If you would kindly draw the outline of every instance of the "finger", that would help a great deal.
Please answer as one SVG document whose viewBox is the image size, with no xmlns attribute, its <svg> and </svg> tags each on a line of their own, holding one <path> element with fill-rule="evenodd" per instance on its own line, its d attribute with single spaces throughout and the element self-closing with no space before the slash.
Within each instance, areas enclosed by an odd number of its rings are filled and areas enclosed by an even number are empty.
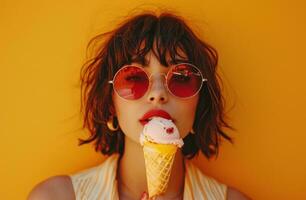
<svg viewBox="0 0 306 200">
<path fill-rule="evenodd" d="M 148 194 L 145 192 L 143 192 L 143 193 L 140 200 L 148 200 Z"/>
</svg>

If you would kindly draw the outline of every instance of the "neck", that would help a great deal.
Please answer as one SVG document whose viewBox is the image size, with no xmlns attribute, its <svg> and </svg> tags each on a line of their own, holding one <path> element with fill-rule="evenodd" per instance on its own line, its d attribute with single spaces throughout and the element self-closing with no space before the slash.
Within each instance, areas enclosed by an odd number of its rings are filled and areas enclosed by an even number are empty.
<svg viewBox="0 0 306 200">
<path fill-rule="evenodd" d="M 139 199 L 144 191 L 148 192 L 147 191 L 147 186 L 146 177 L 145 164 L 142 147 L 140 144 L 133 141 L 126 137 L 125 138 L 125 146 L 124 153 L 122 157 L 119 161 L 118 172 L 118 188 L 120 200 L 121 199 L 127 200 L 132 199 Z M 179 148 L 175 157 L 172 169 L 168 187 L 165 194 L 156 199 L 182 199 L 182 197 L 184 186 L 184 163 L 183 156 Z"/>
</svg>

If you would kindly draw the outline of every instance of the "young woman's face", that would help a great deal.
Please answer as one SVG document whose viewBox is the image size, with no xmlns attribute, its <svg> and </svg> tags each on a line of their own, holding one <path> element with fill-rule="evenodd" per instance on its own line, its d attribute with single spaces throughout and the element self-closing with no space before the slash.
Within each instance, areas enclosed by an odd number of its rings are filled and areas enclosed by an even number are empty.
<svg viewBox="0 0 306 200">
<path fill-rule="evenodd" d="M 145 95 L 136 100 L 127 100 L 122 98 L 115 92 L 113 92 L 113 99 L 116 115 L 118 119 L 119 125 L 126 137 L 125 138 L 140 144 L 139 137 L 144 125 L 139 121 L 148 111 L 157 109 L 165 111 L 170 114 L 180 133 L 181 138 L 184 138 L 192 129 L 199 96 L 198 94 L 188 99 L 181 99 L 170 94 L 164 84 L 166 80 L 162 74 L 166 74 L 169 69 L 169 66 L 168 68 L 160 64 L 158 60 L 153 53 L 149 52 L 146 58 L 148 61 L 148 66 L 142 66 L 136 62 L 131 64 L 141 67 L 143 67 L 150 77 L 152 74 L 151 80 L 151 85 Z"/>
</svg>

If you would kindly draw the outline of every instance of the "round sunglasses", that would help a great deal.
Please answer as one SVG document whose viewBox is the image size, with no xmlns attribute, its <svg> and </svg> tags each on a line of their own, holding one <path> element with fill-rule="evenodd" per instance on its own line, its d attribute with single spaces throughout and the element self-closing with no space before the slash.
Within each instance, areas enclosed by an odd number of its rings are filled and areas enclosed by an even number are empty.
<svg viewBox="0 0 306 200">
<path fill-rule="evenodd" d="M 167 89 L 170 93 L 176 97 L 181 98 L 190 98 L 196 95 L 200 90 L 203 84 L 208 79 L 204 79 L 202 74 L 200 70 L 195 66 L 191 64 L 187 63 L 181 63 L 176 65 L 171 66 L 166 75 L 164 73 L 165 79 L 165 85 Z M 148 90 L 150 86 L 150 80 L 153 74 L 150 77 L 142 67 L 131 65 L 125 65 L 119 70 L 115 73 L 113 80 L 109 81 L 110 84 L 113 84 L 114 91 L 121 97 L 128 100 L 135 100 L 143 97 Z"/>
</svg>

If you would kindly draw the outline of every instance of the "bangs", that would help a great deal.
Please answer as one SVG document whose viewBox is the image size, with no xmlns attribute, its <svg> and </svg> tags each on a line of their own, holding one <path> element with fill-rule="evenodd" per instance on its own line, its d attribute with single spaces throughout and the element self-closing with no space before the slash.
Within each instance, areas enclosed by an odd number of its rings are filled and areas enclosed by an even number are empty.
<svg viewBox="0 0 306 200">
<path fill-rule="evenodd" d="M 195 53 L 194 50 L 197 43 L 192 33 L 185 23 L 180 19 L 169 14 L 165 14 L 158 17 L 150 14 L 145 14 L 136 17 L 127 23 L 122 25 L 115 33 L 110 42 L 112 43 L 113 51 L 109 54 L 109 59 L 111 59 L 116 71 L 124 65 L 136 62 L 144 65 L 148 64 L 145 57 L 151 50 L 162 65 L 167 66 L 182 62 L 188 62 L 193 63 L 195 62 L 194 57 Z"/>
<path fill-rule="evenodd" d="M 107 126 L 109 120 L 114 118 L 114 125 L 119 125 L 114 114 L 114 104 L 112 96 L 114 90 L 110 81 L 113 80 L 115 73 L 124 65 L 136 62 L 144 66 L 149 64 L 146 58 L 148 54 L 152 52 L 163 66 L 167 66 L 183 62 L 187 62 L 196 66 L 202 73 L 207 80 L 199 93 L 200 97 L 198 101 L 193 128 L 195 134 L 189 134 L 184 139 L 185 144 L 182 149 L 184 156 L 188 158 L 192 158 L 201 150 L 204 155 L 208 158 L 217 155 L 221 139 L 225 139 L 232 142 L 232 139 L 222 130 L 225 128 L 233 129 L 226 121 L 226 115 L 224 111 L 225 106 L 221 88 L 222 84 L 221 79 L 216 71 L 218 63 L 218 55 L 216 50 L 200 38 L 195 35 L 193 31 L 189 28 L 182 18 L 169 13 L 163 13 L 157 16 L 156 14 L 146 13 L 129 18 L 112 31 L 100 34 L 92 38 L 86 49 L 94 54 L 84 64 L 81 71 L 81 111 L 84 115 L 83 128 L 87 127 L 91 134 L 86 140 L 80 139 L 80 144 L 84 144 L 94 142 L 96 151 L 100 151 L 105 155 L 110 155 L 117 152 L 122 156 L 124 152 L 125 140 L 125 135 L 121 129 L 114 131 Z"/>
</svg>

